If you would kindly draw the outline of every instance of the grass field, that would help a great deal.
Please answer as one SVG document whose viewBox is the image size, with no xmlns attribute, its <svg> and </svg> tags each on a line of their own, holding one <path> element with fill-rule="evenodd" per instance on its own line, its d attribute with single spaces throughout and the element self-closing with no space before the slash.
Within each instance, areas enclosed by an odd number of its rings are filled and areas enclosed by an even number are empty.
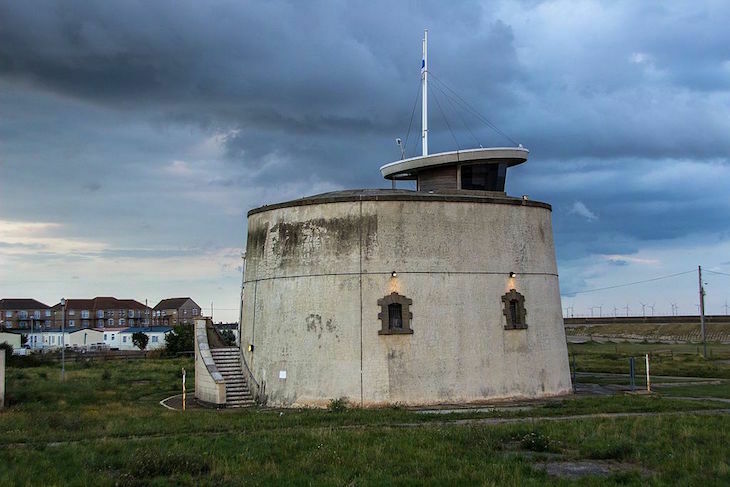
<svg viewBox="0 0 730 487">
<path fill-rule="evenodd" d="M 605 372 L 629 374 L 629 357 L 636 357 L 637 375 L 645 374 L 644 354 L 651 353 L 650 370 L 652 375 L 673 376 L 710 377 L 730 379 L 730 345 L 722 344 L 708 344 L 708 360 L 701 356 L 702 346 L 693 344 L 653 344 L 631 343 L 600 343 L 591 342 L 583 344 L 568 344 L 569 353 L 577 371 L 586 372 Z"/>
<path fill-rule="evenodd" d="M 656 395 L 576 396 L 557 400 L 523 404 L 523 408 L 501 408 L 430 415 L 402 408 L 334 411 L 319 410 L 169 411 L 157 404 L 163 398 L 179 391 L 181 367 L 193 371 L 191 359 L 160 360 L 74 365 L 68 368 L 66 382 L 60 383 L 58 367 L 8 368 L 7 376 L 8 409 L 0 413 L 0 485 L 223 485 L 248 484 L 341 485 L 400 484 L 569 485 L 571 479 L 550 476 L 543 469 L 555 465 L 587 465 L 611 470 L 580 480 L 594 485 L 645 484 L 724 485 L 730 484 L 729 417 L 714 410 L 730 407 L 727 403 L 670 399 Z M 672 387 L 671 395 L 727 397 L 727 383 L 717 385 Z M 611 352 L 585 344 L 586 350 L 571 348 L 578 356 L 602 355 Z M 634 416 L 590 417 L 595 413 L 626 413 Z"/>
</svg>

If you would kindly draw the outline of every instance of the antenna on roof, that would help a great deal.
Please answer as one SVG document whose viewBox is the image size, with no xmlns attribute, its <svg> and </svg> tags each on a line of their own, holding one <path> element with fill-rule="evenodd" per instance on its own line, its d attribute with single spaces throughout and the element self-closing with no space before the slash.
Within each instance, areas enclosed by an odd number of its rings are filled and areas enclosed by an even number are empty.
<svg viewBox="0 0 730 487">
<path fill-rule="evenodd" d="M 403 145 L 402 140 L 401 138 L 396 138 L 395 141 L 396 143 L 399 147 L 401 154 L 401 160 L 405 159 L 405 149 Z"/>
</svg>

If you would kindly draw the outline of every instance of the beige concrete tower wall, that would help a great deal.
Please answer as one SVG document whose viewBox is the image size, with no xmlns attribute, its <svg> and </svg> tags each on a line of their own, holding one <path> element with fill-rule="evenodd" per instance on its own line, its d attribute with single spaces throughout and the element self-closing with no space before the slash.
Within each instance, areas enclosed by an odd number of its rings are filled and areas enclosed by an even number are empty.
<svg viewBox="0 0 730 487">
<path fill-rule="evenodd" d="M 422 197 L 398 201 L 360 200 L 278 207 L 250 214 L 242 327 L 242 351 L 258 381 L 264 381 L 270 405 L 325 405 L 331 398 L 344 397 L 357 404 L 466 402 L 497 398 L 534 397 L 567 393 L 571 388 L 549 211 L 548 205 L 505 198 L 487 198 L 453 202 L 436 196 L 431 200 Z M 394 291 L 412 300 L 411 335 L 378 335 L 381 326 L 377 301 Z M 525 297 L 527 329 L 505 330 L 502 296 L 513 287 Z"/>
</svg>

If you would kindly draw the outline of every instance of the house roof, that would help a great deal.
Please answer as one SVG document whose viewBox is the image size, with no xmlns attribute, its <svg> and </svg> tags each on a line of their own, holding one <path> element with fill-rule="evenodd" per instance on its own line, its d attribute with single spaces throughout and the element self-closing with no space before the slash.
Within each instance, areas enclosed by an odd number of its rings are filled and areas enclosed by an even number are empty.
<svg viewBox="0 0 730 487">
<path fill-rule="evenodd" d="M 178 309 L 182 306 L 189 300 L 192 298 L 188 297 L 180 297 L 178 298 L 169 298 L 161 300 L 153 309 L 155 310 L 172 309 Z"/>
<path fill-rule="evenodd" d="M 155 333 L 153 332 L 162 333 L 166 333 L 172 331 L 173 327 L 130 327 L 120 332 L 123 333 L 136 333 L 140 332 L 145 333 Z"/>
<path fill-rule="evenodd" d="M 66 299 L 66 305 L 67 309 L 81 310 L 96 310 L 119 309 L 137 309 L 142 310 L 146 309 L 144 304 L 132 299 L 118 299 L 114 297 L 107 297 L 103 296 L 90 299 Z M 61 308 L 61 304 L 59 303 L 53 306 L 53 310 Z"/>
<path fill-rule="evenodd" d="M 17 310 L 40 309 L 48 309 L 49 306 L 31 298 L 6 298 L 4 299 L 0 299 L 0 309 L 5 310 Z"/>
<path fill-rule="evenodd" d="M 47 328 L 30 331 L 22 330 L 21 333 L 24 334 L 28 334 L 41 335 L 49 333 L 61 333 L 62 329 L 59 327 Z M 71 329 L 67 327 L 62 330 L 67 334 L 71 334 L 83 331 L 89 331 L 102 333 L 104 330 L 97 328 L 75 328 Z"/>
</svg>

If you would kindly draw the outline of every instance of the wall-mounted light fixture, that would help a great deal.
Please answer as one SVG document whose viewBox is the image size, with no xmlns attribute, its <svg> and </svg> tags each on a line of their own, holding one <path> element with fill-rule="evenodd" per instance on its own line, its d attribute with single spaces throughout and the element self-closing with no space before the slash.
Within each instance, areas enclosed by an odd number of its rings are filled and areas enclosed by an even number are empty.
<svg viewBox="0 0 730 487">
<path fill-rule="evenodd" d="M 254 346 L 253 344 L 249 344 L 248 346 L 248 350 L 249 352 L 253 352 L 254 350 Z"/>
<path fill-rule="evenodd" d="M 395 278 L 396 276 L 397 278 L 397 273 L 395 270 L 391 272 L 391 277 Z"/>
<path fill-rule="evenodd" d="M 516 273 L 514 272 L 510 272 L 509 275 L 510 278 L 514 278 L 516 277 Z"/>
</svg>

